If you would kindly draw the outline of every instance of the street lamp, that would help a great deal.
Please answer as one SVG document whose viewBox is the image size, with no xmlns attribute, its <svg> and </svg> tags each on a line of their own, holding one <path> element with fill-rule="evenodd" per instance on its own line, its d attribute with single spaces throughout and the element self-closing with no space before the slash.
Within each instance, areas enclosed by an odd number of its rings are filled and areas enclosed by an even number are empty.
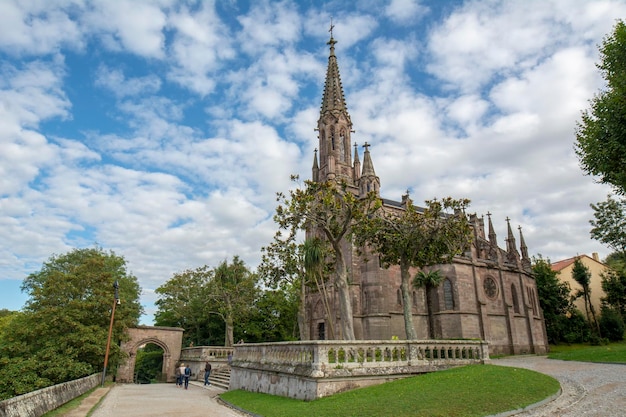
<svg viewBox="0 0 626 417">
<path fill-rule="evenodd" d="M 120 303 L 118 291 L 119 285 L 117 280 L 113 283 L 114 291 L 114 298 L 111 315 L 107 341 L 105 355 L 103 371 L 102 376 L 102 386 L 104 386 L 105 382 L 106 373 L 108 362 L 109 353 L 113 327 L 116 305 Z"/>
</svg>

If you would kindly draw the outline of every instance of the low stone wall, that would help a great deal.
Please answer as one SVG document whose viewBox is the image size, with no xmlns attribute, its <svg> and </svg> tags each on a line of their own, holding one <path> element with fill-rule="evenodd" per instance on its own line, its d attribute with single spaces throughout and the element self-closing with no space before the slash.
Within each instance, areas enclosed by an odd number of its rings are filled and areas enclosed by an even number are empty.
<svg viewBox="0 0 626 417">
<path fill-rule="evenodd" d="M 101 382 L 102 374 L 98 373 L 87 377 L 55 385 L 5 400 L 0 402 L 0 416 L 7 417 L 39 417 L 48 412 L 55 409 L 95 387 Z"/>
<path fill-rule="evenodd" d="M 452 340 L 386 341 L 312 341 L 237 345 L 233 354 L 230 384 L 230 389 L 242 389 L 254 392 L 259 392 L 305 400 L 311 400 L 351 389 L 380 383 L 417 374 L 430 372 L 468 364 L 485 363 L 489 361 L 488 343 L 483 341 Z"/>
</svg>

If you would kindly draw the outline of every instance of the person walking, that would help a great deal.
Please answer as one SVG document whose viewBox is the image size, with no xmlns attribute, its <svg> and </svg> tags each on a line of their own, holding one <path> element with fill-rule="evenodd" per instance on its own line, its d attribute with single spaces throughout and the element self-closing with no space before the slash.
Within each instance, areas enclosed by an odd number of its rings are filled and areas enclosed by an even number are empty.
<svg viewBox="0 0 626 417">
<path fill-rule="evenodd" d="M 207 361 L 205 364 L 204 382 L 204 386 L 210 385 L 209 379 L 211 371 L 211 364 Z"/>
<path fill-rule="evenodd" d="M 176 366 L 175 370 L 176 386 L 177 388 L 181 386 L 182 378 L 180 369 L 180 365 L 179 365 L 177 366 Z"/>
<path fill-rule="evenodd" d="M 184 369 L 183 373 L 184 379 L 184 388 L 187 389 L 188 389 L 189 381 L 191 374 L 191 370 L 188 364 Z"/>
<path fill-rule="evenodd" d="M 180 376 L 179 384 L 177 385 L 182 388 L 183 386 L 185 370 L 186 370 L 186 367 L 184 363 L 181 363 L 178 369 L 178 372 Z"/>
</svg>

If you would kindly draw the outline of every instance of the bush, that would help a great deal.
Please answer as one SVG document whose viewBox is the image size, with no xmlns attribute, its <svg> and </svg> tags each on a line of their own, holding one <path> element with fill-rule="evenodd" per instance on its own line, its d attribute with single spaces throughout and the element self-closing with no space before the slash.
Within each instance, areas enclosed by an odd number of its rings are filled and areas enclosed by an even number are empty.
<svg viewBox="0 0 626 417">
<path fill-rule="evenodd" d="M 602 336 L 612 341 L 621 341 L 624 337 L 625 325 L 620 313 L 612 308 L 603 307 L 599 323 L 600 329 Z"/>
<path fill-rule="evenodd" d="M 565 319 L 564 330 L 564 341 L 569 344 L 578 343 L 585 343 L 589 341 L 591 336 L 590 328 L 583 314 L 575 309 L 571 311 L 571 315 Z"/>
</svg>

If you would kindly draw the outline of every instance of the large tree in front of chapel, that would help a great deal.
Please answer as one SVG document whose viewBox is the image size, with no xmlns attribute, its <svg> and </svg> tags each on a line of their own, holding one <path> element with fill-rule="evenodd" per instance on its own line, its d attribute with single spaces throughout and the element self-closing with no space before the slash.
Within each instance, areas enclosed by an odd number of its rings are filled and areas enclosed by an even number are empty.
<svg viewBox="0 0 626 417">
<path fill-rule="evenodd" d="M 582 120 L 577 124 L 576 133 L 577 141 L 575 147 L 582 169 L 588 174 L 598 177 L 601 183 L 611 184 L 618 194 L 626 194 L 626 24 L 620 20 L 616 24 L 612 33 L 605 38 L 599 50 L 600 54 L 600 61 L 597 65 L 606 81 L 606 87 L 593 97 L 590 102 L 590 109 L 583 111 Z"/>
<path fill-rule="evenodd" d="M 425 289 L 429 319 L 428 337 L 434 338 L 432 311 L 431 290 L 438 285 L 442 277 L 436 270 L 428 272 L 422 269 L 429 266 L 448 263 L 457 255 L 461 254 L 469 245 L 471 240 L 471 229 L 464 211 L 470 200 L 462 199 L 458 200 L 448 197 L 441 200 L 426 201 L 426 207 L 419 211 L 407 197 L 405 208 L 401 212 L 381 210 L 361 223 L 356 230 L 357 241 L 370 245 L 378 255 L 383 265 L 396 265 L 400 266 L 402 300 L 406 338 L 410 340 L 417 338 L 412 319 L 412 292 L 410 268 L 420 268 L 413 281 L 414 285 Z"/>
<path fill-rule="evenodd" d="M 31 274 L 23 281 L 22 290 L 30 295 L 22 312 L 12 319 L 2 333 L 0 347 L 0 399 L 14 396 L 102 371 L 111 314 L 115 298 L 114 283 L 118 282 L 120 304 L 116 306 L 109 364 L 112 370 L 119 359 L 118 343 L 123 336 L 126 328 L 136 326 L 143 309 L 139 302 L 140 288 L 135 277 L 127 271 L 124 258 L 100 248 L 74 249 L 64 255 L 54 255 L 42 266 L 41 270 Z"/>
<path fill-rule="evenodd" d="M 305 186 L 290 191 L 289 196 L 279 193 L 277 199 L 279 203 L 274 219 L 278 224 L 280 229 L 289 231 L 288 239 L 294 240 L 300 231 L 306 230 L 314 237 L 318 237 L 325 240 L 329 245 L 334 262 L 334 285 L 337 292 L 339 304 L 341 337 L 345 340 L 355 340 L 352 309 L 348 278 L 348 266 L 346 260 L 346 252 L 350 249 L 347 240 L 351 235 L 353 226 L 368 216 L 376 207 L 378 203 L 374 193 L 370 193 L 364 198 L 357 197 L 348 190 L 345 183 L 330 181 L 325 182 L 305 181 Z M 292 180 L 297 180 L 298 176 L 293 176 Z"/>
</svg>

